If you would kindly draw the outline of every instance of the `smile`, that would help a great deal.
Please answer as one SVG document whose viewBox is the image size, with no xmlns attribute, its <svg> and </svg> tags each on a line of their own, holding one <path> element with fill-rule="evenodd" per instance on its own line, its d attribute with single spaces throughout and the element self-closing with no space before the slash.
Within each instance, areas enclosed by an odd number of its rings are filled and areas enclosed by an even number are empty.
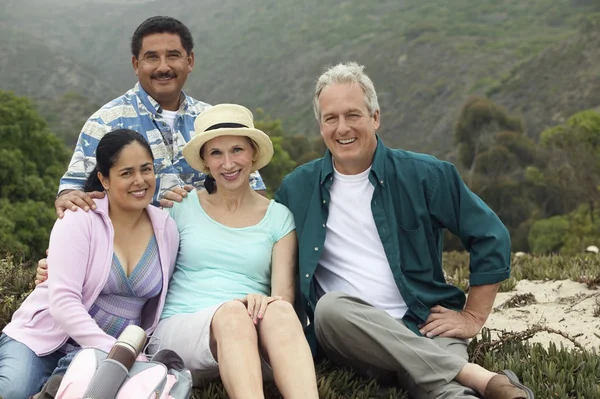
<svg viewBox="0 0 600 399">
<path fill-rule="evenodd" d="M 239 171 L 228 173 L 222 173 L 222 176 L 227 180 L 235 180 L 240 174 L 240 170 L 237 170 Z"/>
<path fill-rule="evenodd" d="M 356 138 L 353 138 L 349 139 L 338 139 L 337 142 L 343 145 L 351 144 L 352 143 L 356 141 Z"/>
<path fill-rule="evenodd" d="M 144 190 L 134 191 L 130 192 L 130 194 L 137 198 L 142 198 L 146 195 L 147 189 L 142 189 Z"/>
</svg>

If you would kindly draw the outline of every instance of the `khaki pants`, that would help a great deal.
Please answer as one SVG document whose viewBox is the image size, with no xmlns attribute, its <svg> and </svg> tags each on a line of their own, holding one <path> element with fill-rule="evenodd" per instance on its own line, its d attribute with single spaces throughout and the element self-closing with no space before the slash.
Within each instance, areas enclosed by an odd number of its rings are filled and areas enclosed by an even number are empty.
<svg viewBox="0 0 600 399">
<path fill-rule="evenodd" d="M 335 291 L 326 294 L 319 299 L 315 312 L 315 326 L 316 336 L 327 357 L 341 365 L 354 367 L 358 372 L 370 376 L 396 374 L 401 387 L 405 388 L 414 399 L 434 399 L 451 398 L 470 399 L 478 397 L 474 391 L 459 384 L 453 380 L 468 361 L 467 340 L 437 337 L 432 339 L 418 336 L 411 331 L 400 321 L 396 320 L 384 311 L 376 309 L 360 299 Z"/>
</svg>

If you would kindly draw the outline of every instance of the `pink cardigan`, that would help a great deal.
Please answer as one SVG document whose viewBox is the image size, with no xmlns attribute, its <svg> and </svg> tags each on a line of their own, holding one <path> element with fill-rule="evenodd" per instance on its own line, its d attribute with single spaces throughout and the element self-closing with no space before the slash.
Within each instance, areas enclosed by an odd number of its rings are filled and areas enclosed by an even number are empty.
<svg viewBox="0 0 600 399">
<path fill-rule="evenodd" d="M 57 350 L 71 337 L 82 347 L 94 347 L 108 352 L 116 340 L 99 328 L 88 312 L 107 282 L 113 255 L 113 243 L 114 231 L 108 215 L 108 199 L 95 200 L 98 208 L 94 211 L 67 211 L 63 219 L 57 220 L 51 233 L 48 258 L 49 272 L 49 279 L 37 287 L 14 314 L 11 322 L 2 330 L 6 335 L 26 345 L 39 356 L 47 355 Z M 147 211 L 152 223 L 158 247 L 163 277 L 162 291 L 159 296 L 150 300 L 144 308 L 142 317 L 143 327 L 148 334 L 152 333 L 158 323 L 164 304 L 169 282 L 173 272 L 179 244 L 179 235 L 175 223 L 166 212 L 149 205 Z"/>
</svg>

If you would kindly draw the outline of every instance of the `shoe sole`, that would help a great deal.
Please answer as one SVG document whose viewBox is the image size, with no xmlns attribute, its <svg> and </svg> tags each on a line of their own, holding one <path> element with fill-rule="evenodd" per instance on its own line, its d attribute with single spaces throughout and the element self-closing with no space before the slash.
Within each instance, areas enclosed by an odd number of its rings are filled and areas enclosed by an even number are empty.
<svg viewBox="0 0 600 399">
<path fill-rule="evenodd" d="M 527 399 L 535 399 L 534 393 L 533 392 L 530 388 L 526 386 L 521 383 L 515 373 L 510 370 L 505 370 L 501 372 L 508 378 L 511 383 L 524 391 L 527 395 Z"/>
</svg>

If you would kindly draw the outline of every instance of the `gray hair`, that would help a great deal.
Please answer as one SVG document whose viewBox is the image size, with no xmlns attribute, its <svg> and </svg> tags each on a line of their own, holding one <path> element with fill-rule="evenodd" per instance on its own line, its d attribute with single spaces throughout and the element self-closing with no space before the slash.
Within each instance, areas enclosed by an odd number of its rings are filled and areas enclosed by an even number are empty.
<svg viewBox="0 0 600 399">
<path fill-rule="evenodd" d="M 319 97 L 325 88 L 335 84 L 351 83 L 350 84 L 358 83 L 364 92 L 365 104 L 370 115 L 373 116 L 376 112 L 380 110 L 376 92 L 374 85 L 370 78 L 363 72 L 364 66 L 354 62 L 348 62 L 339 64 L 329 68 L 318 78 L 315 93 L 313 100 L 313 106 L 316 119 L 320 122 L 320 114 Z"/>
</svg>

